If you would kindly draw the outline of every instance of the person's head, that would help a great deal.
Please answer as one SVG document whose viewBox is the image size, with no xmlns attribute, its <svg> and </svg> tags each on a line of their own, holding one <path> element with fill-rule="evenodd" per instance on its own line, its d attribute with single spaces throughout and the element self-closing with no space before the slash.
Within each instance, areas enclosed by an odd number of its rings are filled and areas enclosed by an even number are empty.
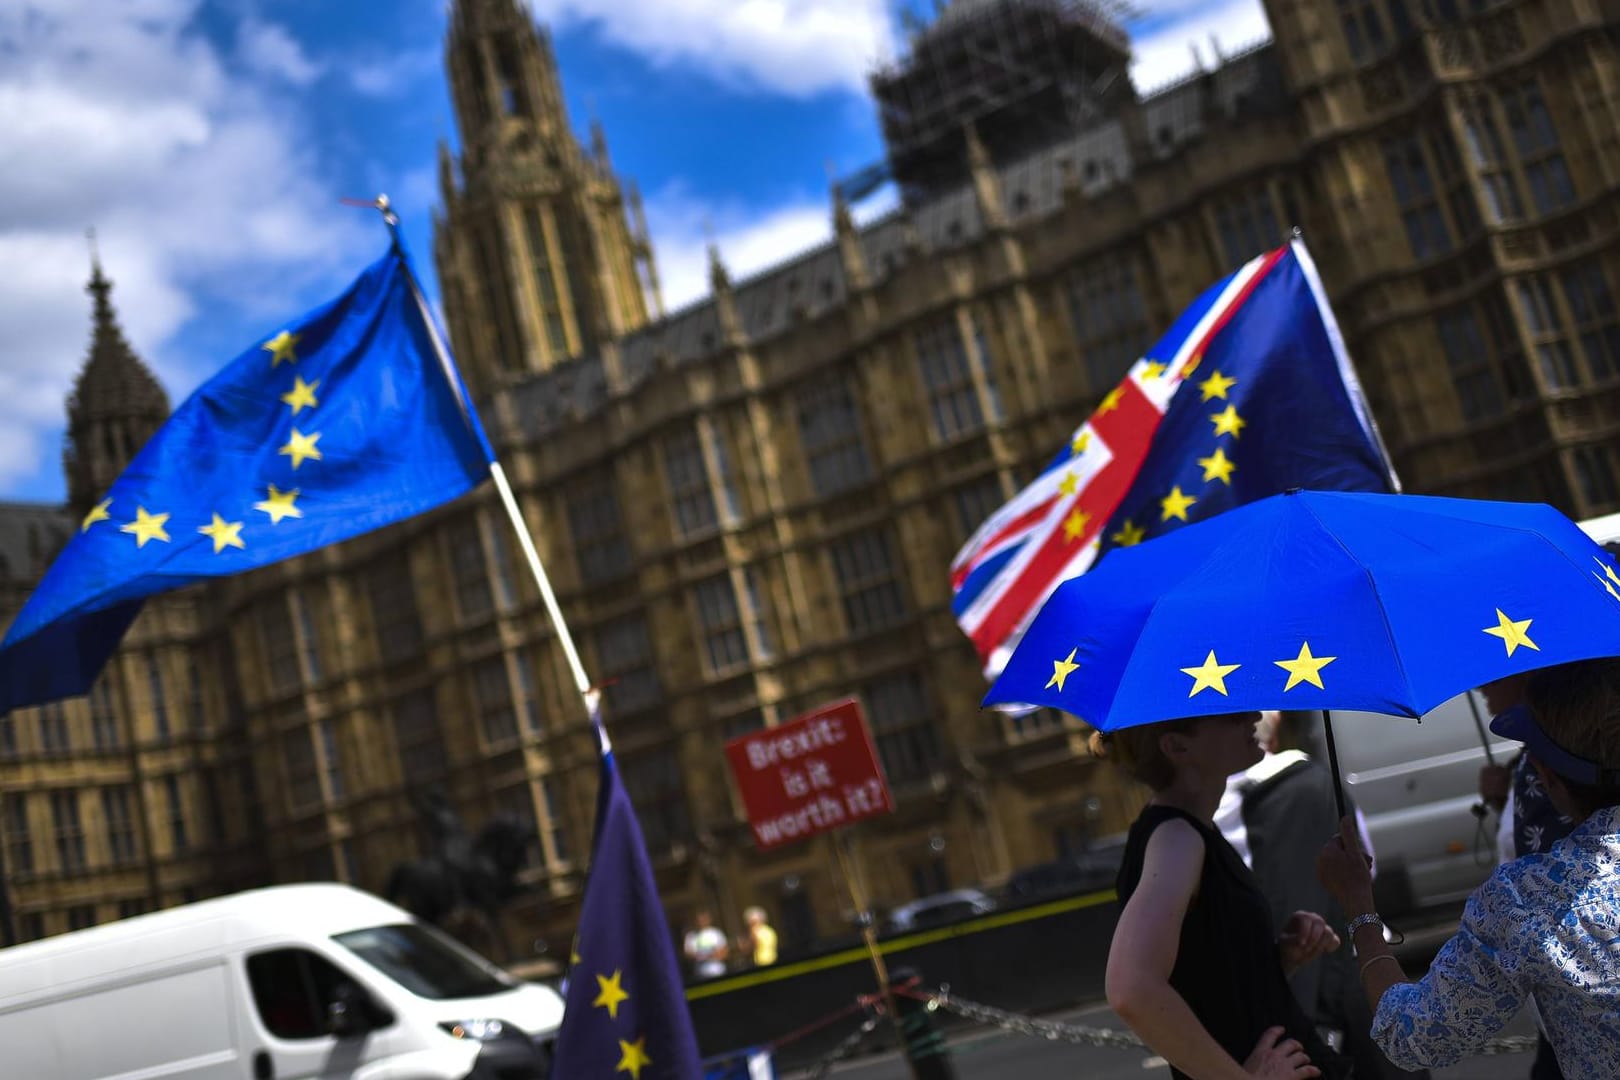
<svg viewBox="0 0 1620 1080">
<path fill-rule="evenodd" d="M 1248 712 L 1177 719 L 1122 729 L 1110 733 L 1094 732 L 1090 738 L 1092 751 L 1099 757 L 1111 759 L 1154 791 L 1161 791 L 1181 780 L 1212 779 L 1224 782 L 1224 778 L 1256 763 L 1262 756 L 1254 734 L 1258 713 Z"/>
<path fill-rule="evenodd" d="M 1528 678 L 1524 706 L 1503 712 L 1490 726 L 1496 734 L 1522 741 L 1557 809 L 1580 821 L 1599 810 L 1620 804 L 1620 658 L 1603 658 L 1566 664 L 1534 672 Z"/>
<path fill-rule="evenodd" d="M 1524 701 L 1531 673 L 1518 673 L 1484 684 L 1480 689 L 1490 715 L 1496 716 Z"/>
<path fill-rule="evenodd" d="M 713 925 L 712 915 L 706 910 L 701 910 L 696 913 L 694 920 L 698 929 L 707 929 Z"/>
<path fill-rule="evenodd" d="M 766 914 L 763 908 L 756 906 L 750 906 L 744 912 L 744 919 L 746 924 L 751 927 L 764 924 L 766 921 Z"/>
</svg>

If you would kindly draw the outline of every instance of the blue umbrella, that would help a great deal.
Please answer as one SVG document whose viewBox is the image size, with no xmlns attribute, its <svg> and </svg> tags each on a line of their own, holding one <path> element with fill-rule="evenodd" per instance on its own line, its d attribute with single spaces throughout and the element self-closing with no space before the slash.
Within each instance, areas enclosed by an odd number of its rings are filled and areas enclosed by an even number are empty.
<svg viewBox="0 0 1620 1080">
<path fill-rule="evenodd" d="M 1561 513 L 1545 505 L 1367 493 L 1298 491 L 1263 499 L 1109 555 L 1092 572 L 1062 584 L 1044 605 L 984 701 L 1060 708 L 1105 731 L 1182 717 L 1266 709 L 1345 709 L 1417 717 L 1458 693 L 1510 674 L 1575 660 L 1620 654 L 1620 577 L 1610 556 Z"/>
</svg>

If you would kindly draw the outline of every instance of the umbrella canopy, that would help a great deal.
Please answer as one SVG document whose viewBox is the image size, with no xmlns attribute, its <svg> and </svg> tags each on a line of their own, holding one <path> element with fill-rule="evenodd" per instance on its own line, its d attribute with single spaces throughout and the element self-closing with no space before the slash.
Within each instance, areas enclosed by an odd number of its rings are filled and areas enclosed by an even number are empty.
<svg viewBox="0 0 1620 1080">
<path fill-rule="evenodd" d="M 1620 577 L 1610 556 L 1561 513 L 1546 505 L 1366 493 L 1305 491 L 1273 496 L 1109 555 L 1095 570 L 1061 585 L 1041 610 L 984 703 L 1024 703 L 1061 709 L 1104 731 L 1187 716 L 1265 709 L 1347 709 L 1416 717 L 1466 689 L 1515 673 L 1580 659 L 1620 654 Z"/>
</svg>

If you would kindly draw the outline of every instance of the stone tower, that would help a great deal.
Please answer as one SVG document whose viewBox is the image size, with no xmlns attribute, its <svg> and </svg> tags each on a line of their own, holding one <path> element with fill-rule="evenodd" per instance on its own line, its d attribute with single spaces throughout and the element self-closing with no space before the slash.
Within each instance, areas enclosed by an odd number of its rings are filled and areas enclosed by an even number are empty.
<svg viewBox="0 0 1620 1080">
<path fill-rule="evenodd" d="M 541 371 L 646 324 L 649 308 L 659 309 L 651 249 L 637 205 L 632 228 L 623 190 L 611 171 L 605 137 L 595 124 L 588 153 L 571 132 L 551 43 L 516 0 L 455 0 L 450 19 L 446 56 L 462 149 L 459 162 L 442 142 L 438 153 L 442 209 L 435 219 L 435 257 L 447 316 L 460 365 L 475 394 L 481 395 L 511 377 Z"/>
<path fill-rule="evenodd" d="M 94 299 L 92 339 L 88 357 L 78 376 L 67 406 L 68 420 L 64 462 L 70 511 L 80 517 L 96 504 L 143 445 L 167 419 L 170 409 L 166 394 L 151 371 L 138 359 L 124 337 L 110 300 L 112 282 L 104 276 L 98 259 L 92 252 L 92 274 L 86 289 Z"/>
</svg>

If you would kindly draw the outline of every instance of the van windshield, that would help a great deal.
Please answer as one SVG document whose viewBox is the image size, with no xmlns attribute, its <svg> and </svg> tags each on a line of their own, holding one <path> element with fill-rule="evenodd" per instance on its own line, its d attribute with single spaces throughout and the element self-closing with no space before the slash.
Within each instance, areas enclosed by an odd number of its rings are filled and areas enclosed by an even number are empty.
<svg viewBox="0 0 1620 1080">
<path fill-rule="evenodd" d="M 371 928 L 335 935 L 334 940 L 419 997 L 440 1000 L 488 996 L 508 992 L 518 985 L 481 962 L 472 954 L 431 929 L 417 924 L 399 924 Z"/>
</svg>

